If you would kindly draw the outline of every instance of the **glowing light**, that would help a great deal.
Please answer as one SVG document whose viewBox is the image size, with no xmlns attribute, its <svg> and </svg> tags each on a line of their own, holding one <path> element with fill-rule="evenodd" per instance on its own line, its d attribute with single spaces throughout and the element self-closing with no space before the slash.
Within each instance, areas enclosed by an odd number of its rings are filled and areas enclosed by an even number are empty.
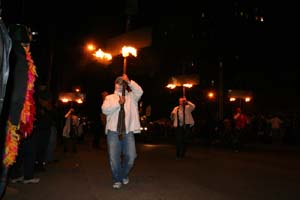
<svg viewBox="0 0 300 200">
<path fill-rule="evenodd" d="M 232 97 L 228 100 L 232 102 L 237 100 L 235 99 L 237 98 Z"/>
<path fill-rule="evenodd" d="M 63 98 L 60 100 L 64 103 L 70 102 L 69 101 L 69 99 L 67 98 Z"/>
<path fill-rule="evenodd" d="M 88 51 L 93 51 L 97 48 L 92 44 L 88 44 L 86 47 Z"/>
<path fill-rule="evenodd" d="M 182 85 L 184 86 L 182 87 L 186 87 L 189 88 L 193 87 L 193 84 L 186 83 Z"/>
<path fill-rule="evenodd" d="M 245 100 L 245 102 L 250 102 L 251 101 L 251 97 L 246 97 Z"/>
<path fill-rule="evenodd" d="M 260 17 L 260 21 L 263 22 L 264 22 L 264 18 L 262 17 Z"/>
<path fill-rule="evenodd" d="M 59 98 L 60 101 L 64 103 L 73 102 L 77 102 L 75 103 L 82 104 L 84 102 L 85 96 L 83 93 L 75 92 L 62 92 L 64 93 L 60 93 Z"/>
<path fill-rule="evenodd" d="M 128 46 L 123 46 L 122 51 L 122 56 L 124 57 L 128 57 L 129 55 L 130 54 L 134 56 L 135 57 L 137 57 L 137 50 L 135 48 Z"/>
<path fill-rule="evenodd" d="M 170 89 L 172 89 L 176 88 L 176 85 L 174 84 L 168 84 L 166 87 Z"/>
<path fill-rule="evenodd" d="M 93 55 L 98 58 L 105 60 L 111 60 L 112 59 L 112 55 L 108 53 L 103 52 L 101 49 L 98 49 Z"/>
<path fill-rule="evenodd" d="M 214 92 L 209 92 L 208 95 L 209 98 L 214 98 L 215 95 Z"/>
<path fill-rule="evenodd" d="M 78 99 L 75 101 L 79 104 L 82 104 L 83 102 L 83 100 L 82 99 Z"/>
</svg>

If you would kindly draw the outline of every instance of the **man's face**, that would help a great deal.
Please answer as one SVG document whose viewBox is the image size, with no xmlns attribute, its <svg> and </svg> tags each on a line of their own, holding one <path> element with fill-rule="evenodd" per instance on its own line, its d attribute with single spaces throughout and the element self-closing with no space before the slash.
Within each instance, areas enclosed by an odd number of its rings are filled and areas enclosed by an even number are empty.
<svg viewBox="0 0 300 200">
<path fill-rule="evenodd" d="M 182 105 L 184 104 L 185 100 L 184 98 L 180 98 L 179 100 L 179 104 Z"/>
<path fill-rule="evenodd" d="M 115 91 L 120 92 L 122 92 L 123 86 L 119 84 L 115 84 Z"/>
</svg>

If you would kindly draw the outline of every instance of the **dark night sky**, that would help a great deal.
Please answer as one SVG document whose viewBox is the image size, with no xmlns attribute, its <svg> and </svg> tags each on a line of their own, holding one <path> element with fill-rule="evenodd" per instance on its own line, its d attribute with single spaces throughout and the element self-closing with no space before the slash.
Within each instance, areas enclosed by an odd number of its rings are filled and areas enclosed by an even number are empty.
<svg viewBox="0 0 300 200">
<path fill-rule="evenodd" d="M 204 87 L 212 79 L 218 81 L 217 69 L 219 60 L 223 60 L 225 88 L 239 87 L 241 89 L 249 89 L 255 92 L 259 109 L 268 107 L 277 110 L 287 110 L 300 109 L 297 105 L 299 100 L 297 78 L 299 72 L 298 49 L 299 45 L 298 32 L 296 28 L 296 16 L 293 5 L 286 4 L 268 4 L 263 1 L 251 1 L 233 0 L 229 1 L 215 0 L 206 1 L 136 0 L 129 0 L 130 3 L 139 2 L 139 8 L 132 18 L 132 29 L 152 25 L 155 31 L 153 38 L 154 46 L 144 51 L 143 61 L 136 61 L 136 65 L 143 66 L 136 72 L 132 72 L 133 77 L 140 81 L 146 91 L 144 97 L 154 99 L 162 97 L 178 97 L 168 91 L 157 88 L 163 83 L 163 79 L 177 72 L 182 72 L 182 66 L 188 66 L 194 63 L 193 69 L 184 69 L 193 73 L 199 73 Z M 56 0 L 50 1 L 10 0 L 2 3 L 4 21 L 8 24 L 15 23 L 24 23 L 40 33 L 37 40 L 32 46 L 36 56 L 35 60 L 38 67 L 41 79 L 47 79 L 50 48 L 54 52 L 53 63 L 56 67 L 53 77 L 57 82 L 55 88 L 66 89 L 74 84 L 83 84 L 88 88 L 95 86 L 94 90 L 90 89 L 94 99 L 99 98 L 100 91 L 108 87 L 112 90 L 111 81 L 118 72 L 105 68 L 94 62 L 88 61 L 82 54 L 82 49 L 85 42 L 91 40 L 99 42 L 121 34 L 125 32 L 126 15 L 125 11 L 129 4 L 124 0 L 97 1 L 87 0 L 80 2 L 64 2 Z M 185 49 L 182 57 L 172 55 L 165 53 Z M 255 16 L 263 16 L 265 21 L 261 24 L 254 20 Z M 190 36 L 193 32 L 195 40 L 185 39 L 186 34 Z M 116 59 L 113 64 L 120 65 L 120 61 Z M 163 32 L 168 32 L 168 37 L 163 37 Z M 161 72 L 157 71 L 157 64 Z M 81 74 L 73 73 L 77 71 Z M 174 48 L 175 43 L 178 47 Z"/>
</svg>

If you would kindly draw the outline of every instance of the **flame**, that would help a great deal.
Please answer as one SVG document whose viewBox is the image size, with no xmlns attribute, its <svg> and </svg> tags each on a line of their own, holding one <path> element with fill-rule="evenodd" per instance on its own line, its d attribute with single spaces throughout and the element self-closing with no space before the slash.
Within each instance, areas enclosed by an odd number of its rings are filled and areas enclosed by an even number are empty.
<svg viewBox="0 0 300 200">
<path fill-rule="evenodd" d="M 165 87 L 172 89 L 176 88 L 176 85 L 174 84 L 169 84 Z"/>
<path fill-rule="evenodd" d="M 69 102 L 69 99 L 67 98 L 62 98 L 61 101 L 65 103 Z"/>
<path fill-rule="evenodd" d="M 251 101 L 251 97 L 246 97 L 245 100 L 245 102 L 250 102 Z"/>
<path fill-rule="evenodd" d="M 93 55 L 98 58 L 105 60 L 111 60 L 112 59 L 112 55 L 108 53 L 103 52 L 101 49 L 98 49 Z"/>
<path fill-rule="evenodd" d="M 194 85 L 193 84 L 192 84 L 187 83 L 182 85 L 185 87 L 190 88 Z"/>
<path fill-rule="evenodd" d="M 135 57 L 137 57 L 137 50 L 135 48 L 128 46 L 123 46 L 122 51 L 123 58 L 124 57 L 128 57 L 129 55 L 130 54 L 134 56 Z"/>
<path fill-rule="evenodd" d="M 83 102 L 83 100 L 82 99 L 78 99 L 75 101 L 79 104 L 82 104 Z"/>
</svg>

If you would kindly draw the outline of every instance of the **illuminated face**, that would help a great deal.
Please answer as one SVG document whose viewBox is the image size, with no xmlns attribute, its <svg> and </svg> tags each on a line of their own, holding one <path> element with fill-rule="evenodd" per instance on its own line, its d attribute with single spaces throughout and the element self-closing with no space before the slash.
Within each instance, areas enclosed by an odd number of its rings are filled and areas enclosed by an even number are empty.
<svg viewBox="0 0 300 200">
<path fill-rule="evenodd" d="M 121 94 L 123 87 L 123 86 L 119 84 L 115 84 L 115 91 L 120 92 Z"/>
<path fill-rule="evenodd" d="M 182 105 L 183 105 L 183 104 L 185 100 L 184 98 L 180 98 L 179 100 L 179 104 Z"/>
</svg>

